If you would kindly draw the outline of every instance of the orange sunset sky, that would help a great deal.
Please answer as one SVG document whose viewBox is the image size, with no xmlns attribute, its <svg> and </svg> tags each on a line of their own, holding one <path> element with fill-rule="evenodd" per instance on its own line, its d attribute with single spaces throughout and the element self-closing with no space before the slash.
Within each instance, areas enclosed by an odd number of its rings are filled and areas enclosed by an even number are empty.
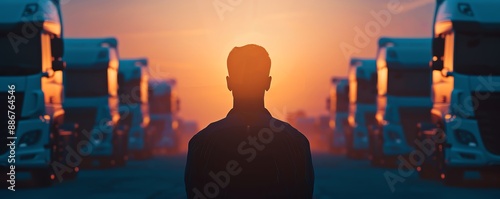
<svg viewBox="0 0 500 199">
<path fill-rule="evenodd" d="M 358 27 L 364 30 L 366 25 L 376 20 L 369 12 L 387 10 L 388 3 L 400 3 L 399 13 L 393 14 L 387 26 L 381 26 L 380 32 L 369 39 L 368 46 L 359 49 L 355 56 L 374 58 L 378 36 L 397 36 L 420 37 L 430 36 L 434 5 L 434 0 L 260 0 L 62 0 L 63 6 L 65 37 L 91 37 L 114 36 L 120 40 L 120 57 L 132 57 L 145 56 L 149 58 L 153 77 L 175 77 L 178 81 L 178 91 L 182 101 L 181 117 L 198 121 L 201 128 L 213 121 L 223 118 L 232 106 L 232 95 L 226 88 L 225 77 L 227 75 L 226 62 L 227 55 L 233 47 L 253 43 L 264 46 L 268 51 L 272 60 L 271 74 L 273 81 L 271 89 L 266 96 L 266 106 L 277 118 L 284 119 L 286 112 L 302 109 L 312 116 L 326 114 L 325 103 L 329 87 L 329 81 L 332 76 L 343 76 L 347 74 L 347 60 L 340 48 L 342 43 L 354 46 L 355 28 Z M 218 12 L 214 3 L 227 10 Z"/>
</svg>

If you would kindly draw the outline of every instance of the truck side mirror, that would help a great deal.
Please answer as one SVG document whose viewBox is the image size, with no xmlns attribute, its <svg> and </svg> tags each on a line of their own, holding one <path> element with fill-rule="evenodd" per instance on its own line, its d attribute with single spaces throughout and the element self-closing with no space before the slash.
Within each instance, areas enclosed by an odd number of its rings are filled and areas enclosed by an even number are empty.
<svg viewBox="0 0 500 199">
<path fill-rule="evenodd" d="M 63 39 L 55 37 L 51 39 L 51 52 L 53 57 L 63 57 L 64 53 L 64 43 Z"/>
<path fill-rule="evenodd" d="M 445 45 L 445 40 L 443 35 L 441 35 L 438 37 L 433 39 L 432 44 L 432 51 L 433 55 L 431 63 L 431 69 L 434 70 L 440 71 L 443 70 L 444 66 L 443 55 L 444 57 Z"/>
<path fill-rule="evenodd" d="M 55 71 L 63 71 L 66 67 L 66 62 L 63 61 L 59 59 L 57 60 L 52 61 L 52 70 Z"/>
<path fill-rule="evenodd" d="M 438 61 L 433 61 L 431 62 L 431 66 L 432 70 L 440 71 L 444 69 L 444 64 L 442 60 L 436 60 Z"/>
</svg>

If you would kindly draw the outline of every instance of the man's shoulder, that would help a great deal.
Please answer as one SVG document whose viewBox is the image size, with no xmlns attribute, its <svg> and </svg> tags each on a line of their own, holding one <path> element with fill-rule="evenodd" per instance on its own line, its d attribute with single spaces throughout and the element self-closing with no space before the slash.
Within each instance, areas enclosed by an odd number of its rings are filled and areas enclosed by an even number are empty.
<svg viewBox="0 0 500 199">
<path fill-rule="evenodd" d="M 223 124 L 225 123 L 225 119 L 222 119 L 215 122 L 210 123 L 209 125 L 197 133 L 192 137 L 190 141 L 190 145 L 201 141 L 205 139 L 214 132 L 216 132 L 220 130 L 224 125 Z"/>
<path fill-rule="evenodd" d="M 268 124 L 270 129 L 274 132 L 285 136 L 290 137 L 297 142 L 309 145 L 309 141 L 300 131 L 295 128 L 290 124 L 286 122 L 273 117 L 272 117 Z M 210 138 L 214 136 L 220 135 L 220 132 L 222 132 L 232 124 L 225 118 L 212 123 L 211 123 L 206 127 L 197 133 L 190 141 L 190 145 L 195 144 L 200 144 Z"/>
<path fill-rule="evenodd" d="M 297 129 L 290 124 L 284 121 L 274 118 L 272 118 L 273 120 L 270 125 L 272 130 L 275 131 L 286 133 L 289 136 L 293 137 L 295 140 L 305 144 L 309 145 L 309 142 L 307 138 Z"/>
</svg>

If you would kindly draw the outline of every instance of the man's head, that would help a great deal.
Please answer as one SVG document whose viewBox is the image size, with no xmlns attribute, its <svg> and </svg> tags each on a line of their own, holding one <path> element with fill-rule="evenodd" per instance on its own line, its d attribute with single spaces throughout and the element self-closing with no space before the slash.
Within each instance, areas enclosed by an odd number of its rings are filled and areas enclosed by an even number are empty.
<svg viewBox="0 0 500 199">
<path fill-rule="evenodd" d="M 252 44 L 246 45 L 247 46 L 233 48 L 228 57 L 227 64 L 229 77 L 226 77 L 228 89 L 233 92 L 233 97 L 241 99 L 248 99 L 263 98 L 265 91 L 269 90 L 271 81 L 270 72 L 271 60 L 267 51 L 263 47 Z"/>
</svg>

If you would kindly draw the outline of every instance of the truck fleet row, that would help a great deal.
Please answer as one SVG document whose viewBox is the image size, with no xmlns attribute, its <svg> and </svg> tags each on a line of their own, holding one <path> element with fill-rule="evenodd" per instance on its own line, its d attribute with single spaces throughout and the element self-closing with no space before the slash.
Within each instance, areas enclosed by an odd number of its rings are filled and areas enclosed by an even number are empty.
<svg viewBox="0 0 500 199">
<path fill-rule="evenodd" d="M 437 0 L 433 31 L 430 38 L 380 38 L 376 57 L 372 59 L 351 58 L 348 78 L 335 78 L 331 85 L 329 110 L 331 118 L 331 149 L 345 149 L 348 157 L 359 158 L 367 156 L 373 166 L 394 166 L 398 164 L 398 157 L 414 154 L 422 154 L 416 161 L 415 165 L 420 177 L 427 179 L 437 179 L 448 185 L 459 184 L 462 180 L 466 171 L 479 171 L 483 178 L 500 180 L 500 57 L 497 49 L 500 45 L 500 15 L 496 11 L 500 9 L 500 2 L 493 0 Z M 349 109 L 346 114 L 345 96 L 349 96 Z M 341 121 L 349 114 L 347 124 Z"/>
<path fill-rule="evenodd" d="M 81 167 L 98 165 L 108 167 L 125 165 L 129 156 L 142 159 L 150 157 L 155 150 L 168 151 L 176 151 L 178 143 L 178 97 L 175 90 L 175 80 L 148 79 L 148 62 L 147 58 L 133 59 L 122 59 L 118 52 L 118 41 L 114 38 L 63 38 L 62 17 L 59 0 L 5 0 L 0 3 L 0 98 L 6 102 L 0 109 L 4 115 L 0 120 L 0 157 L 1 183 L 8 182 L 10 187 L 15 186 L 15 175 L 4 174 L 25 171 L 30 172 L 32 177 L 39 185 L 47 186 L 56 180 L 75 178 Z"/>
</svg>

